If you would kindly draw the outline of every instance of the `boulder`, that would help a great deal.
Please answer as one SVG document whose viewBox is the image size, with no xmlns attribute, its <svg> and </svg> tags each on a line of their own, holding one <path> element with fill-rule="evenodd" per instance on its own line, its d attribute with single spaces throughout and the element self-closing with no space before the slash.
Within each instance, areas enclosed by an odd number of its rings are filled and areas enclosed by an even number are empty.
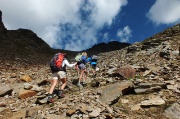
<svg viewBox="0 0 180 119">
<path fill-rule="evenodd" d="M 99 88 L 102 90 L 102 94 L 100 98 L 100 101 L 104 104 L 112 104 L 118 100 L 121 96 L 127 93 L 132 91 L 134 87 L 133 83 L 129 81 L 122 81 L 121 83 L 117 83 L 108 85 L 104 87 Z"/>
</svg>

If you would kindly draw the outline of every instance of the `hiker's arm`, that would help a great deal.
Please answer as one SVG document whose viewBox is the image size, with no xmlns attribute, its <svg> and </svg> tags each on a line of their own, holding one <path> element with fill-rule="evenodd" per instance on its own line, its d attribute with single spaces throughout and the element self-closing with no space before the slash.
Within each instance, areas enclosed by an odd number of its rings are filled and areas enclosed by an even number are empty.
<svg viewBox="0 0 180 119">
<path fill-rule="evenodd" d="M 64 60 L 64 64 L 65 62 L 66 66 L 71 67 L 75 66 L 77 63 L 71 64 L 66 60 Z"/>
</svg>

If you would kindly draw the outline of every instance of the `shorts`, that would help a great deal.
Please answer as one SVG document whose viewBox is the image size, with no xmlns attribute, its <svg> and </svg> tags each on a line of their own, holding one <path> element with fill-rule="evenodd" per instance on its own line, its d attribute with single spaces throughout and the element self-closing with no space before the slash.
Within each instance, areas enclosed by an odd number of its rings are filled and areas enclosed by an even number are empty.
<svg viewBox="0 0 180 119">
<path fill-rule="evenodd" d="M 52 74 L 53 75 L 53 79 L 57 80 L 60 79 L 67 78 L 66 73 L 65 71 L 59 71 Z"/>
<path fill-rule="evenodd" d="M 81 70 L 82 70 L 86 69 L 86 65 L 82 63 L 79 65 L 78 64 L 78 68 Z"/>
<path fill-rule="evenodd" d="M 96 64 L 91 64 L 91 67 L 94 71 L 96 68 Z"/>
</svg>

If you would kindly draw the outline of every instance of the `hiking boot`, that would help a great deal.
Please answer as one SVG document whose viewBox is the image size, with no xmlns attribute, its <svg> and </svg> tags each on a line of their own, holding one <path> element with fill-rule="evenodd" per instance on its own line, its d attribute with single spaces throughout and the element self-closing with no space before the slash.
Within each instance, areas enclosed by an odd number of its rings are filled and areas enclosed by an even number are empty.
<svg viewBox="0 0 180 119">
<path fill-rule="evenodd" d="M 58 97 L 61 98 L 65 97 L 64 93 L 63 95 L 63 90 L 60 90 L 58 93 Z"/>
<path fill-rule="evenodd" d="M 81 89 L 83 88 L 83 85 L 79 83 L 77 83 L 77 88 L 78 86 L 80 90 Z"/>
<path fill-rule="evenodd" d="M 81 85 L 79 81 L 77 84 L 78 87 Z"/>
<path fill-rule="evenodd" d="M 52 94 L 49 94 L 48 97 L 47 102 L 52 103 L 53 102 L 53 98 Z"/>
<path fill-rule="evenodd" d="M 82 86 L 86 86 L 86 83 L 84 82 L 80 82 L 80 83 Z"/>
</svg>

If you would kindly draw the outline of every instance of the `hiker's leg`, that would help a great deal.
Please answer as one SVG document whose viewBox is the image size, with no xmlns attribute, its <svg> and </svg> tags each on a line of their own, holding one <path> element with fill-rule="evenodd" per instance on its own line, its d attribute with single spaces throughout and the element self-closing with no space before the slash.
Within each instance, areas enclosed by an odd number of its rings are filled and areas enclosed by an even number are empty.
<svg viewBox="0 0 180 119">
<path fill-rule="evenodd" d="M 85 64 L 84 67 L 84 75 L 83 79 L 84 77 L 84 83 L 86 81 L 88 72 Z"/>
<path fill-rule="evenodd" d="M 84 78 L 86 81 L 88 74 L 87 70 L 86 69 L 84 72 Z"/>
<path fill-rule="evenodd" d="M 53 99 L 53 94 L 52 94 L 57 83 L 58 79 L 54 79 L 54 76 L 52 82 L 51 80 L 51 85 L 48 96 L 47 102 L 53 102 L 52 97 Z"/>
<path fill-rule="evenodd" d="M 64 89 L 67 84 L 66 80 L 68 79 L 64 78 L 62 80 L 61 78 L 62 84 L 62 85 L 60 89 L 60 90 L 64 90 Z"/>
<path fill-rule="evenodd" d="M 93 64 L 92 66 L 93 74 L 94 79 L 96 75 L 96 64 Z"/>
<path fill-rule="evenodd" d="M 93 74 L 93 65 L 91 63 L 91 71 Z"/>
<path fill-rule="evenodd" d="M 60 90 L 58 92 L 58 96 L 59 98 L 63 98 L 64 96 L 64 95 L 63 91 L 66 85 L 66 82 L 67 78 L 62 78 L 61 80 L 62 84 Z"/>
<path fill-rule="evenodd" d="M 85 66 L 82 62 L 78 67 L 80 71 L 79 79 L 79 83 L 78 81 L 79 84 L 82 80 L 84 73 Z"/>
<path fill-rule="evenodd" d="M 56 84 L 57 86 L 58 81 L 58 77 L 57 73 L 53 73 L 53 77 L 51 83 L 51 88 L 50 86 L 48 97 L 47 102 L 53 102 L 53 98 L 52 100 L 53 96 L 53 92 L 55 88 Z"/>
<path fill-rule="evenodd" d="M 58 78 L 57 73 L 54 73 L 53 76 L 53 78 L 51 82 L 51 88 L 50 86 L 49 94 L 52 94 L 54 90 L 56 85 L 57 85 Z"/>
<path fill-rule="evenodd" d="M 86 79 L 87 81 L 87 76 L 88 72 L 85 70 L 83 70 L 83 80 L 80 80 L 80 84 L 84 86 L 84 84 L 85 86 L 87 82 Z"/>
<path fill-rule="evenodd" d="M 75 69 L 78 75 L 79 75 L 79 70 L 78 65 L 75 65 Z"/>
<path fill-rule="evenodd" d="M 92 65 L 91 71 L 92 69 L 92 73 L 94 76 L 94 69 Z"/>
<path fill-rule="evenodd" d="M 58 73 L 59 81 L 63 82 L 62 83 L 60 90 L 63 90 L 65 88 L 66 84 L 66 78 L 67 80 L 66 72 L 64 71 L 59 71 Z"/>
<path fill-rule="evenodd" d="M 55 79 L 53 79 L 52 82 L 49 92 L 49 94 L 52 94 L 56 85 L 57 85 L 57 80 Z"/>
<path fill-rule="evenodd" d="M 83 75 L 83 81 L 82 79 L 81 83 L 85 84 L 86 81 L 87 83 L 87 71 L 85 69 Z"/>
<path fill-rule="evenodd" d="M 66 85 L 66 81 L 67 77 L 66 76 L 66 72 L 64 71 L 59 71 L 58 74 L 60 80 L 58 80 L 62 82 L 62 84 L 58 92 L 58 97 L 62 98 L 63 97 L 64 97 L 63 91 Z"/>
<path fill-rule="evenodd" d="M 80 82 L 81 82 L 84 74 L 84 70 L 83 68 L 80 72 L 79 81 Z"/>
<path fill-rule="evenodd" d="M 97 64 L 93 64 L 93 75 L 95 75 L 96 65 Z"/>
</svg>

